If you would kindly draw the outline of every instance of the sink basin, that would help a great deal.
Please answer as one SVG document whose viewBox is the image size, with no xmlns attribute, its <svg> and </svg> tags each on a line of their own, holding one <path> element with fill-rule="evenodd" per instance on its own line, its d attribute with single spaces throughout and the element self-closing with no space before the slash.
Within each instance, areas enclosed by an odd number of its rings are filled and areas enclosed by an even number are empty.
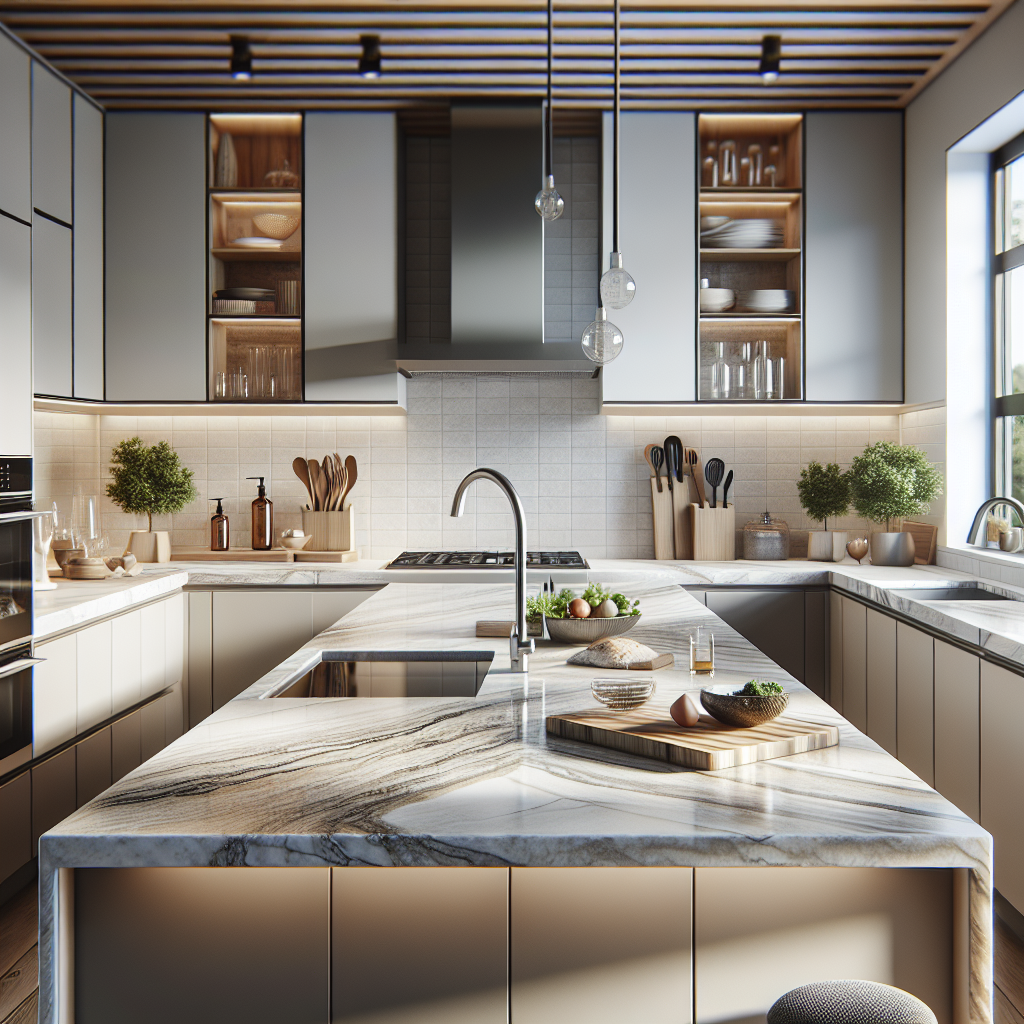
<svg viewBox="0 0 1024 1024">
<path fill-rule="evenodd" d="M 486 652 L 439 652 L 435 653 L 327 652 L 317 666 L 273 696 L 279 698 L 330 697 L 472 697 L 476 695 L 490 667 L 493 655 Z"/>
<path fill-rule="evenodd" d="M 887 592 L 898 596 L 921 601 L 1002 601 L 1015 599 L 971 585 L 965 587 L 892 589 Z"/>
</svg>

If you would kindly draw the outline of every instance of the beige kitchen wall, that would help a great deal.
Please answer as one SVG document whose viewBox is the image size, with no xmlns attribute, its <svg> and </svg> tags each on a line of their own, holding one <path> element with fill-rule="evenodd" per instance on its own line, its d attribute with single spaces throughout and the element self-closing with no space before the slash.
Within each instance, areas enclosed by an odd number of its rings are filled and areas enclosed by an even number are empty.
<svg viewBox="0 0 1024 1024">
<path fill-rule="evenodd" d="M 257 485 L 245 477 L 265 475 L 278 530 L 299 526 L 304 490 L 290 467 L 295 456 L 320 457 L 332 451 L 356 456 L 360 477 L 351 497 L 357 514 L 357 540 L 365 557 L 384 558 L 406 549 L 501 547 L 513 543 L 512 522 L 506 499 L 490 484 L 474 484 L 463 519 L 449 518 L 451 497 L 459 478 L 479 465 L 505 471 L 522 496 L 526 514 L 530 549 L 578 548 L 590 557 L 653 557 L 649 473 L 642 449 L 674 433 L 707 458 L 718 455 L 736 475 L 732 493 L 740 522 L 767 507 L 797 530 L 811 526 L 800 508 L 796 487 L 801 467 L 812 459 L 846 465 L 865 445 L 883 439 L 917 444 L 944 469 L 944 420 L 942 408 L 898 416 L 740 416 L 628 417 L 599 415 L 598 382 L 580 377 L 542 375 L 429 375 L 408 381 L 408 417 L 231 416 L 133 417 L 36 412 L 35 426 L 37 507 L 53 502 L 69 512 L 76 487 L 102 496 L 108 482 L 110 449 L 123 438 L 137 435 L 148 443 L 167 439 L 192 471 L 201 498 L 179 514 L 154 517 L 154 528 L 170 530 L 174 546 L 208 546 L 211 497 L 222 496 L 231 521 L 233 546 L 249 546 L 250 505 Z M 114 547 L 124 547 L 130 528 L 145 529 L 145 516 L 127 516 L 102 497 L 102 523 Z M 851 516 L 835 527 L 867 530 L 867 524 Z"/>
</svg>

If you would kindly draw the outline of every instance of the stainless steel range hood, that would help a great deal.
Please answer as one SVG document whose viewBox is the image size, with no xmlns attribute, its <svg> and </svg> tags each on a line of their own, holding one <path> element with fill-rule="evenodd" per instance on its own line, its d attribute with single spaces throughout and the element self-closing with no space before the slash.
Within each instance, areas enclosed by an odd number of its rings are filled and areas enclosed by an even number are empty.
<svg viewBox="0 0 1024 1024">
<path fill-rule="evenodd" d="M 465 105 L 451 107 L 451 342 L 403 344 L 398 345 L 398 367 L 412 372 L 449 369 L 505 371 L 522 370 L 576 371 L 594 369 L 575 342 L 544 343 L 544 225 L 532 203 L 542 181 L 544 136 L 541 106 Z"/>
</svg>

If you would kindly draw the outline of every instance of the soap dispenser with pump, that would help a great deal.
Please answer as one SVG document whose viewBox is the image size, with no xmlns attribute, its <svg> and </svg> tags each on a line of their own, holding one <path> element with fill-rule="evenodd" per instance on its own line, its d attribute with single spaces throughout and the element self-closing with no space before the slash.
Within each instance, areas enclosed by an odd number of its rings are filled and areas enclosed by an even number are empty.
<svg viewBox="0 0 1024 1024">
<path fill-rule="evenodd" d="M 273 545 L 274 530 L 273 523 L 273 502 L 266 497 L 266 490 L 263 476 L 246 478 L 258 480 L 258 496 L 252 503 L 252 550 L 270 550 Z"/>
<path fill-rule="evenodd" d="M 223 497 L 212 498 L 208 499 L 217 502 L 216 513 L 211 517 L 210 526 L 210 551 L 228 551 L 230 544 L 229 522 L 228 517 L 224 512 L 222 503 Z"/>
</svg>

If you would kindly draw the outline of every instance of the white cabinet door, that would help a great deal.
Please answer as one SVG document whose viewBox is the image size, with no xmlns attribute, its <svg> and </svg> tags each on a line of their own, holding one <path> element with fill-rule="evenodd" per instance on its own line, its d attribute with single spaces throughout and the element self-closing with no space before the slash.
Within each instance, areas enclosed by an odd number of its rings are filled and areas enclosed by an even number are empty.
<svg viewBox="0 0 1024 1024">
<path fill-rule="evenodd" d="M 867 630 L 866 607 L 843 596 L 842 632 L 843 654 L 843 696 L 842 713 L 849 722 L 862 731 L 866 731 L 867 721 Z"/>
<path fill-rule="evenodd" d="M 508 869 L 487 867 L 405 867 L 401 869 L 367 867 L 332 869 L 331 926 L 332 1024 L 497 1024 L 508 1022 Z"/>
<path fill-rule="evenodd" d="M 510 907 L 510 1017 L 518 1024 L 561 1024 L 568 1021 L 608 1024 L 637 1020 L 637 992 L 643 992 L 641 1020 L 690 1024 L 692 1004 L 691 970 L 693 869 L 629 867 L 511 868 Z"/>
<path fill-rule="evenodd" d="M 213 594 L 212 608 L 213 612 L 213 711 L 218 709 L 309 641 L 312 636 L 311 620 L 312 594 L 308 591 L 295 592 L 269 591 L 253 593 L 220 591 Z"/>
<path fill-rule="evenodd" d="M 27 52 L 6 36 L 0 35 L 0 136 L 4 140 L 0 150 L 0 210 L 27 223 L 31 220 L 31 60 Z"/>
<path fill-rule="evenodd" d="M 405 402 L 404 378 L 389 369 L 384 348 L 375 361 L 371 344 L 393 342 L 397 337 L 397 160 L 395 114 L 391 112 L 309 112 L 304 123 L 305 168 L 304 203 L 307 212 L 304 228 L 304 347 L 305 397 L 307 401 L 352 401 Z M 338 238 L 361 238 L 361 245 L 354 247 L 337 246 Z M 339 303 L 339 283 L 343 281 L 344 301 Z"/>
<path fill-rule="evenodd" d="M 112 622 L 108 621 L 80 630 L 77 635 L 77 733 L 81 733 L 112 716 L 111 680 L 112 676 Z"/>
<path fill-rule="evenodd" d="M 61 397 L 73 397 L 72 286 L 72 230 L 37 214 L 33 217 L 32 240 L 32 339 L 35 394 Z"/>
<path fill-rule="evenodd" d="M 902 113 L 895 111 L 848 112 L 812 112 L 805 115 L 805 322 L 806 396 L 809 401 L 903 401 L 903 165 Z"/>
<path fill-rule="evenodd" d="M 144 699 L 165 688 L 166 670 L 166 613 L 163 602 L 140 608 L 141 650 L 141 686 L 140 699 Z"/>
<path fill-rule="evenodd" d="M 106 400 L 203 401 L 207 399 L 206 356 L 206 220 L 205 119 L 202 113 L 150 112 L 111 112 L 106 115 L 106 281 Z"/>
<path fill-rule="evenodd" d="M 32 64 L 32 203 L 34 208 L 69 225 L 72 221 L 72 89 L 37 61 Z"/>
<path fill-rule="evenodd" d="M 994 842 L 994 885 L 1020 912 L 1024 913 L 1024 763 L 1024 678 L 984 661 L 981 665 L 981 825 L 992 834 Z"/>
<path fill-rule="evenodd" d="M 0 831 L 0 883 L 30 861 L 34 855 L 31 827 L 31 785 L 30 772 L 25 772 L 0 788 L 0 819 L 4 826 Z"/>
<path fill-rule="evenodd" d="M 935 788 L 976 821 L 980 820 L 980 658 L 942 641 L 934 640 L 934 742 Z"/>
<path fill-rule="evenodd" d="M 897 623 L 897 748 L 899 760 L 931 786 L 934 782 L 934 656 L 932 637 L 904 623 Z"/>
<path fill-rule="evenodd" d="M 866 733 L 893 756 L 897 756 L 896 621 L 888 616 L 873 609 L 867 609 L 867 728 Z"/>
<path fill-rule="evenodd" d="M 0 349 L 3 353 L 4 364 L 0 379 L 0 448 L 5 454 L 29 456 L 32 452 L 32 228 L 0 215 L 0 310 Z M 0 90 L 0 104 L 4 100 Z"/>
<path fill-rule="evenodd" d="M 184 670 L 185 645 L 184 636 L 184 595 L 179 593 L 164 602 L 166 640 L 165 671 L 164 686 L 172 686 L 182 681 Z"/>
<path fill-rule="evenodd" d="M 664 401 L 693 401 L 696 397 L 696 187 L 696 116 L 688 112 L 626 112 L 621 118 L 620 192 L 621 196 L 621 249 L 625 266 L 637 283 L 635 298 L 625 309 L 610 311 L 609 317 L 624 333 L 624 346 L 619 356 L 605 367 L 601 376 L 604 402 L 646 403 Z M 604 217 L 602 269 L 606 269 L 611 245 L 611 114 L 604 116 Z"/>
<path fill-rule="evenodd" d="M 73 634 L 36 646 L 36 655 L 44 660 L 33 669 L 33 757 L 37 757 L 75 737 L 77 730 L 77 636 Z"/>
<path fill-rule="evenodd" d="M 137 703 L 142 699 L 141 688 L 141 612 L 137 610 L 117 617 L 112 622 L 112 712 L 117 713 Z"/>
<path fill-rule="evenodd" d="M 89 101 L 76 93 L 74 97 L 74 213 L 73 258 L 74 397 L 101 401 L 104 396 L 104 262 L 103 114 Z"/>
</svg>

